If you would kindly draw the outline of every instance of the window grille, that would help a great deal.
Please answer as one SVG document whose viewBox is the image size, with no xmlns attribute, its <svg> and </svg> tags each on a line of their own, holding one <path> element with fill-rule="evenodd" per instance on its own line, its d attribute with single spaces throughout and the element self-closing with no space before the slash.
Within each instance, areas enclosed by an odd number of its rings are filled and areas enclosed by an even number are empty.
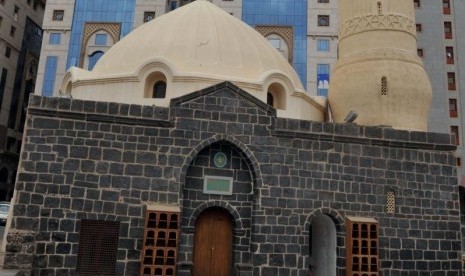
<svg viewBox="0 0 465 276">
<path fill-rule="evenodd" d="M 395 195 L 394 191 L 388 191 L 386 198 L 386 212 L 391 214 L 395 213 Z"/>
<path fill-rule="evenodd" d="M 176 275 L 176 270 L 177 250 L 179 238 L 180 216 L 180 212 L 173 210 L 165 211 L 147 210 L 146 215 L 143 246 L 141 260 L 141 275 L 146 276 L 151 275 L 163 276 Z"/>
<path fill-rule="evenodd" d="M 118 246 L 120 222 L 110 221 L 82 220 L 79 241 L 79 247 L 76 271 L 82 276 L 107 275 L 115 275 Z"/>
<path fill-rule="evenodd" d="M 387 95 L 388 93 L 388 89 L 387 78 L 383 76 L 381 79 L 381 95 Z"/>
<path fill-rule="evenodd" d="M 347 245 L 346 256 L 346 267 L 347 275 L 354 276 L 379 276 L 378 241 L 378 222 L 374 219 L 370 218 L 348 217 L 346 223 L 347 227 L 346 238 Z"/>
</svg>

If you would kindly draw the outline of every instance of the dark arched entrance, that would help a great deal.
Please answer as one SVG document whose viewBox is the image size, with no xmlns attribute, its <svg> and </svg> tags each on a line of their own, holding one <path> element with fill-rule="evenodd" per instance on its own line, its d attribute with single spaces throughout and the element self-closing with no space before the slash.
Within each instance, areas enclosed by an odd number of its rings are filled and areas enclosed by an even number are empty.
<svg viewBox="0 0 465 276">
<path fill-rule="evenodd" d="M 231 218 L 226 210 L 219 208 L 209 208 L 200 214 L 196 222 L 195 229 L 194 258 L 194 264 L 193 268 L 194 272 L 194 276 L 230 276 L 232 269 L 232 262 L 233 224 Z"/>
<path fill-rule="evenodd" d="M 337 271 L 336 265 L 337 261 L 337 234 L 336 227 L 332 219 L 328 215 L 322 214 L 318 214 L 314 219 L 311 226 L 311 253 L 312 259 L 311 270 L 314 276 L 337 276 Z"/>
</svg>

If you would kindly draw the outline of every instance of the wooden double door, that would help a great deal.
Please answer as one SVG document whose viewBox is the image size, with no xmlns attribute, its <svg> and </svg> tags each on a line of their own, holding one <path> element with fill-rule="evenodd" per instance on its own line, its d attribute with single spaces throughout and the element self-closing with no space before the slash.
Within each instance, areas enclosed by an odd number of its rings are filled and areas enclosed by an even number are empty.
<svg viewBox="0 0 465 276">
<path fill-rule="evenodd" d="M 232 254 L 233 228 L 232 221 L 229 215 L 225 210 L 218 208 L 210 208 L 201 213 L 196 222 L 194 250 L 194 276 L 230 276 L 232 269 Z"/>
</svg>

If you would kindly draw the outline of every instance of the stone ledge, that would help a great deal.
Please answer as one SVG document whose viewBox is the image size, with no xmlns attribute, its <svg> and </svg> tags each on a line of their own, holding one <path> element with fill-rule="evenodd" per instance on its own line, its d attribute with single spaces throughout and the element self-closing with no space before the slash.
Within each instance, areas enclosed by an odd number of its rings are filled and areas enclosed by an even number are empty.
<svg viewBox="0 0 465 276">
<path fill-rule="evenodd" d="M 323 122 L 303 121 L 294 119 L 276 118 L 273 131 L 272 132 L 274 136 L 317 140 L 359 144 L 419 149 L 454 151 L 456 148 L 454 137 L 448 134 L 400 130 L 385 127 L 359 126 L 355 124 L 342 124 Z"/>
</svg>

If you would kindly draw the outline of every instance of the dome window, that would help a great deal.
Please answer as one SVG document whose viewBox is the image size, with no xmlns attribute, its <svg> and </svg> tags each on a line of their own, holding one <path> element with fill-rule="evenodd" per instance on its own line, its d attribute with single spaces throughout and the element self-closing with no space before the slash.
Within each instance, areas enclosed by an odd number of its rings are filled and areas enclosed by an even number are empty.
<svg viewBox="0 0 465 276">
<path fill-rule="evenodd" d="M 164 81 L 158 81 L 154 84 L 153 89 L 153 98 L 165 98 L 166 94 L 166 82 Z"/>
<path fill-rule="evenodd" d="M 278 83 L 273 83 L 268 87 L 267 100 L 267 104 L 268 104 L 276 109 L 286 110 L 286 89 L 282 84 Z"/>
<path fill-rule="evenodd" d="M 383 95 L 384 96 L 388 94 L 388 88 L 387 79 L 384 75 L 381 79 L 381 95 Z"/>
</svg>

